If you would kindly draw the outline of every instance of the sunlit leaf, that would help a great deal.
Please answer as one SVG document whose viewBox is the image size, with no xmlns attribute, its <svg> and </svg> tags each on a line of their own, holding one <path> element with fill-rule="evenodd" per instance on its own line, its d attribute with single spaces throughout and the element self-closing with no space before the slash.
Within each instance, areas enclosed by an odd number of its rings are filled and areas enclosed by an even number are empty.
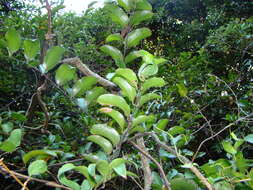
<svg viewBox="0 0 253 190">
<path fill-rule="evenodd" d="M 116 158 L 118 159 L 114 159 L 110 164 L 111 168 L 120 176 L 126 179 L 127 177 L 127 172 L 125 162 L 126 162 L 125 160 L 121 158 Z"/>
<path fill-rule="evenodd" d="M 141 93 L 144 93 L 151 88 L 156 87 L 156 88 L 158 87 L 162 87 L 166 84 L 164 80 L 165 79 L 163 79 L 159 77 L 155 77 L 151 78 L 147 80 L 143 83 L 141 91 L 143 92 Z"/>
<path fill-rule="evenodd" d="M 114 33 L 116 34 L 112 34 L 108 36 L 107 35 L 106 41 L 107 43 L 115 41 L 119 41 L 122 42 L 123 40 L 123 39 L 120 33 Z"/>
<path fill-rule="evenodd" d="M 137 25 L 144 21 L 152 18 L 153 17 L 153 13 L 152 12 L 147 10 L 142 10 L 144 11 L 136 11 L 130 18 L 130 24 L 135 25 Z"/>
<path fill-rule="evenodd" d="M 121 25 L 123 27 L 127 26 L 129 22 L 129 18 L 125 12 L 119 7 L 115 5 L 111 4 L 110 4 L 106 6 L 106 8 L 109 12 L 109 16 L 111 17 L 112 21 L 116 23 L 117 24 Z"/>
<path fill-rule="evenodd" d="M 136 75 L 133 71 L 133 70 L 126 68 L 124 69 L 120 68 L 115 71 L 116 75 L 120 76 L 127 80 L 128 83 L 134 87 L 137 88 L 137 86 L 138 80 Z"/>
<path fill-rule="evenodd" d="M 113 147 L 112 146 L 111 142 L 103 137 L 98 135 L 92 135 L 88 137 L 87 140 L 90 141 L 91 141 L 99 145 L 107 154 L 111 154 L 112 152 Z"/>
<path fill-rule="evenodd" d="M 137 29 L 129 33 L 126 38 L 126 44 L 128 48 L 134 47 L 138 45 L 141 41 L 142 40 L 148 37 L 152 34 L 150 29 L 146 28 L 139 28 L 141 29 Z"/>
<path fill-rule="evenodd" d="M 179 83 L 178 85 L 177 83 L 178 93 L 181 95 L 179 96 L 186 97 L 187 96 L 188 90 L 187 89 L 183 83 Z"/>
<path fill-rule="evenodd" d="M 12 28 L 10 29 L 6 32 L 5 37 L 7 43 L 6 44 L 8 49 L 9 55 L 10 56 L 17 51 L 18 51 L 21 45 L 21 37 L 19 33 L 14 29 L 16 28 Z"/>
<path fill-rule="evenodd" d="M 114 77 L 112 81 L 119 86 L 122 92 L 122 95 L 127 97 L 133 104 L 134 101 L 136 96 L 136 92 L 135 88 L 130 85 L 126 80 L 121 77 Z"/>
<path fill-rule="evenodd" d="M 95 77 L 89 76 L 88 77 L 84 77 L 77 81 L 74 86 L 73 88 L 72 95 L 75 96 L 79 96 L 83 95 L 86 91 L 90 90 L 97 82 L 97 79 Z"/>
<path fill-rule="evenodd" d="M 20 145 L 21 141 L 22 133 L 21 129 L 16 129 L 12 131 L 8 139 L 1 143 L 0 145 L 0 149 L 3 151 L 8 152 L 12 152 Z"/>
<path fill-rule="evenodd" d="M 56 151 L 46 150 L 35 150 L 31 151 L 27 153 L 23 156 L 23 161 L 25 164 L 31 159 L 38 156 L 45 155 L 49 157 L 57 157 L 57 155 Z"/>
<path fill-rule="evenodd" d="M 103 160 L 102 160 L 98 162 L 97 165 L 97 169 L 100 173 L 106 180 L 107 176 L 108 178 L 111 172 L 111 169 L 109 163 L 107 161 Z"/>
<path fill-rule="evenodd" d="M 56 79 L 57 84 L 62 85 L 66 84 L 68 82 L 76 77 L 76 69 L 73 67 L 67 64 L 63 64 L 57 69 L 55 77 Z"/>
<path fill-rule="evenodd" d="M 144 81 L 151 76 L 155 75 L 156 73 L 157 75 L 158 69 L 158 65 L 156 64 L 145 64 L 145 63 L 139 68 L 138 75 L 139 79 L 142 81 Z"/>
<path fill-rule="evenodd" d="M 124 68 L 125 66 L 123 55 L 120 50 L 112 46 L 108 45 L 103 45 L 105 46 L 100 47 L 100 50 L 109 55 L 113 58 L 117 66 L 121 68 Z"/>
<path fill-rule="evenodd" d="M 248 135 L 245 137 L 244 138 L 245 141 L 249 143 L 252 143 L 253 145 L 253 134 L 249 134 L 251 135 Z"/>
<path fill-rule="evenodd" d="M 126 116 L 129 116 L 130 114 L 130 108 L 128 104 L 126 103 L 125 99 L 120 96 L 119 96 L 112 94 L 106 94 L 99 96 L 99 98 L 97 100 L 98 103 L 102 105 L 107 105 L 114 106 L 119 108 L 124 112 Z"/>
<path fill-rule="evenodd" d="M 125 9 L 127 11 L 129 11 L 131 8 L 131 0 L 117 0 L 119 5 Z"/>
<path fill-rule="evenodd" d="M 28 170 L 29 177 L 30 176 L 39 175 L 45 173 L 47 170 L 47 163 L 43 160 L 37 160 L 33 162 L 29 165 Z"/>
<path fill-rule="evenodd" d="M 24 45 L 23 43 L 25 58 L 29 61 L 33 60 L 39 52 L 40 48 L 40 42 L 37 40 L 24 40 Z"/>
<path fill-rule="evenodd" d="M 161 96 L 155 93 L 149 93 L 147 94 L 146 94 L 140 97 L 139 106 L 140 107 L 146 103 L 152 100 L 157 99 L 161 99 Z"/>
<path fill-rule="evenodd" d="M 136 9 L 139 10 L 152 10 L 152 5 L 146 0 L 136 0 Z"/>
<path fill-rule="evenodd" d="M 90 129 L 91 134 L 98 135 L 102 136 L 110 140 L 115 147 L 119 142 L 120 140 L 120 136 L 119 134 L 114 128 L 110 127 L 105 124 L 96 124 L 91 127 L 91 131 Z"/>
<path fill-rule="evenodd" d="M 236 154 L 237 152 L 231 144 L 231 143 L 227 141 L 223 141 L 222 144 L 223 147 L 225 151 L 231 154 Z"/>
<path fill-rule="evenodd" d="M 50 70 L 56 66 L 62 58 L 64 51 L 65 51 L 64 48 L 58 46 L 54 46 L 52 47 L 48 50 L 44 59 L 44 63 L 41 65 L 40 66 L 41 71 L 44 73 L 48 72 Z"/>
</svg>

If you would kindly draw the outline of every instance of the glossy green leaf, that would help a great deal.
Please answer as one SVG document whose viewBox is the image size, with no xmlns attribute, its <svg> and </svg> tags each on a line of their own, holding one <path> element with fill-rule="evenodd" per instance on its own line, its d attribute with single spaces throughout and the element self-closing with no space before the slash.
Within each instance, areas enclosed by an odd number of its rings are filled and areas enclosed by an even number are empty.
<svg viewBox="0 0 253 190">
<path fill-rule="evenodd" d="M 97 155 L 89 154 L 85 154 L 81 156 L 86 160 L 90 162 L 95 163 L 101 160 Z"/>
<path fill-rule="evenodd" d="M 84 180 L 81 185 L 81 190 L 92 190 L 92 186 L 88 180 Z"/>
<path fill-rule="evenodd" d="M 115 71 L 116 75 L 120 76 L 127 80 L 128 83 L 134 87 L 137 88 L 138 80 L 136 75 L 133 71 L 133 70 L 126 68 L 124 69 L 120 68 Z"/>
<path fill-rule="evenodd" d="M 114 60 L 116 65 L 121 68 L 124 68 L 125 66 L 123 55 L 120 50 L 112 46 L 108 45 L 103 45 L 105 46 L 100 47 L 100 50 L 105 53 L 111 56 Z"/>
<path fill-rule="evenodd" d="M 123 39 L 120 33 L 114 33 L 116 34 L 112 34 L 107 37 L 106 40 L 107 43 L 115 41 L 119 41 L 122 42 L 123 40 Z"/>
<path fill-rule="evenodd" d="M 142 56 L 140 53 L 140 51 L 133 51 L 129 53 L 125 58 L 125 62 L 126 64 L 129 63 Z"/>
<path fill-rule="evenodd" d="M 186 97 L 188 93 L 188 91 L 184 84 L 183 83 L 179 83 L 178 85 L 177 83 L 178 93 L 181 95 L 179 96 Z"/>
<path fill-rule="evenodd" d="M 33 162 L 29 165 L 28 170 L 29 177 L 30 176 L 39 175 L 45 173 L 47 170 L 47 163 L 43 160 L 37 160 Z"/>
<path fill-rule="evenodd" d="M 118 124 L 120 127 L 122 132 L 126 124 L 124 116 L 119 112 L 118 111 L 108 107 L 105 107 L 100 109 L 101 112 L 106 114 L 113 118 Z"/>
<path fill-rule="evenodd" d="M 156 74 L 157 74 L 158 70 L 158 65 L 156 64 L 145 64 L 144 62 L 140 68 L 139 67 L 138 76 L 141 81 L 145 81 L 148 78 Z"/>
<path fill-rule="evenodd" d="M 32 151 L 31 151 L 27 153 L 23 156 L 23 161 L 25 164 L 31 159 L 34 157 L 41 156 L 41 155 L 45 155 L 49 157 L 57 157 L 56 151 L 46 150 L 34 150 Z"/>
<path fill-rule="evenodd" d="M 34 59 L 39 52 L 40 50 L 40 42 L 37 40 L 24 40 L 24 45 L 23 43 L 25 58 L 29 61 L 34 60 Z"/>
<path fill-rule="evenodd" d="M 89 104 L 96 101 L 99 96 L 106 93 L 106 90 L 102 87 L 96 87 L 86 92 L 86 96 L 85 98 L 86 100 Z"/>
<path fill-rule="evenodd" d="M 168 119 L 162 119 L 160 120 L 159 120 L 155 128 L 155 132 L 159 132 L 161 130 L 165 130 L 166 126 L 168 125 L 169 121 Z"/>
<path fill-rule="evenodd" d="M 133 104 L 134 101 L 136 96 L 136 92 L 135 88 L 131 86 L 128 82 L 129 81 L 127 81 L 121 77 L 114 77 L 112 81 L 117 85 L 119 86 L 122 92 L 122 95 L 127 97 Z"/>
<path fill-rule="evenodd" d="M 111 154 L 113 148 L 111 142 L 103 137 L 98 135 L 92 135 L 88 137 L 87 140 L 91 141 L 99 145 L 107 154 Z"/>
<path fill-rule="evenodd" d="M 80 185 L 77 183 L 73 181 L 66 178 L 64 173 L 68 171 L 76 169 L 75 168 L 75 166 L 71 163 L 70 163 L 63 165 L 58 171 L 58 178 L 59 180 L 62 184 L 67 186 L 68 187 L 69 187 L 74 190 L 80 190 Z"/>
<path fill-rule="evenodd" d="M 146 94 L 140 97 L 139 106 L 140 107 L 144 105 L 146 103 L 152 100 L 157 99 L 161 99 L 161 96 L 155 93 L 150 93 Z"/>
<path fill-rule="evenodd" d="M 137 25 L 146 20 L 148 20 L 152 18 L 153 17 L 153 13 L 151 11 L 147 10 L 142 10 L 144 11 L 136 11 L 130 18 L 130 24 L 135 25 Z"/>
<path fill-rule="evenodd" d="M 136 9 L 139 10 L 152 10 L 152 5 L 146 0 L 136 0 Z"/>
<path fill-rule="evenodd" d="M 52 47 L 48 50 L 44 59 L 44 63 L 41 65 L 40 66 L 41 71 L 44 73 L 48 72 L 50 70 L 56 66 L 62 58 L 64 51 L 65 51 L 64 48 L 58 46 L 54 46 Z"/>
<path fill-rule="evenodd" d="M 20 145 L 22 136 L 22 132 L 21 129 L 16 129 L 12 131 L 8 139 L 7 139 L 3 142 L 0 144 L 0 149 L 3 151 L 8 152 L 12 152 Z"/>
<path fill-rule="evenodd" d="M 126 116 L 129 116 L 130 114 L 130 107 L 125 100 L 125 99 L 120 96 L 112 94 L 106 94 L 99 96 L 99 98 L 97 100 L 98 103 L 102 105 L 107 105 L 114 106 L 119 108 L 123 111 Z"/>
<path fill-rule="evenodd" d="M 110 4 L 106 6 L 106 8 L 109 12 L 109 15 L 113 22 L 116 22 L 114 23 L 121 25 L 119 26 L 125 27 L 127 26 L 129 22 L 129 18 L 125 12 L 119 7 L 115 5 L 111 4 Z"/>
<path fill-rule="evenodd" d="M 125 9 L 127 11 L 129 11 L 131 8 L 131 0 L 117 0 L 119 5 Z"/>
<path fill-rule="evenodd" d="M 88 169 L 89 176 L 90 175 L 94 177 L 96 174 L 96 164 L 89 164 Z"/>
<path fill-rule="evenodd" d="M 63 64 L 57 69 L 55 77 L 57 84 L 62 85 L 66 84 L 68 82 L 76 77 L 76 69 L 73 67 L 67 64 Z"/>
<path fill-rule="evenodd" d="M 21 37 L 19 33 L 14 29 L 16 28 L 12 28 L 10 29 L 6 32 L 5 37 L 7 43 L 6 44 L 8 49 L 9 55 L 10 56 L 17 51 L 18 51 L 21 45 Z"/>
<path fill-rule="evenodd" d="M 97 82 L 97 79 L 95 77 L 89 76 L 88 77 L 84 77 L 77 81 L 74 86 L 73 89 L 72 95 L 75 96 L 79 96 L 83 95 L 86 91 L 90 90 Z"/>
<path fill-rule="evenodd" d="M 248 135 L 245 137 L 244 138 L 245 141 L 249 143 L 252 143 L 253 145 L 253 134 L 249 134 L 251 135 Z"/>
<path fill-rule="evenodd" d="M 151 88 L 156 87 L 156 88 L 158 87 L 162 87 L 166 84 L 164 80 L 162 78 L 158 77 L 154 77 L 152 78 L 151 78 L 145 81 L 142 86 L 141 92 L 144 93 Z"/>
<path fill-rule="evenodd" d="M 182 134 L 186 131 L 185 130 L 182 126 L 173 126 L 175 127 L 171 127 L 168 131 L 169 134 L 173 136 Z"/>
<path fill-rule="evenodd" d="M 14 126 L 12 122 L 8 122 L 1 125 L 1 127 L 3 132 L 6 133 L 10 133 L 13 129 Z"/>
<path fill-rule="evenodd" d="M 108 178 L 111 173 L 111 169 L 109 163 L 106 161 L 104 160 L 102 160 L 98 162 L 97 165 L 97 169 L 102 176 L 103 174 L 103 176 L 105 179 Z"/>
<path fill-rule="evenodd" d="M 92 133 L 90 134 L 98 135 L 102 136 L 110 140 L 115 147 L 120 141 L 120 136 L 116 130 L 115 129 L 104 124 L 95 124 L 97 125 L 93 125 L 90 131 Z"/>
<path fill-rule="evenodd" d="M 133 119 L 132 125 L 133 127 L 141 124 L 146 122 L 149 123 L 154 123 L 155 119 L 154 115 L 147 115 L 149 116 L 145 115 L 141 115 Z"/>
<path fill-rule="evenodd" d="M 110 164 L 110 167 L 120 176 L 126 179 L 127 178 L 127 174 L 126 165 L 125 166 L 126 161 L 125 160 L 121 158 L 116 158 L 118 159 L 114 159 Z"/>
<path fill-rule="evenodd" d="M 227 141 L 223 141 L 222 144 L 223 147 L 225 151 L 231 154 L 236 154 L 237 152 L 231 144 L 231 143 Z"/>
<path fill-rule="evenodd" d="M 126 44 L 128 48 L 134 47 L 138 45 L 141 41 L 142 40 L 148 37 L 152 34 L 150 29 L 146 28 L 139 28 L 141 29 L 137 29 L 129 33 L 126 38 Z"/>
</svg>

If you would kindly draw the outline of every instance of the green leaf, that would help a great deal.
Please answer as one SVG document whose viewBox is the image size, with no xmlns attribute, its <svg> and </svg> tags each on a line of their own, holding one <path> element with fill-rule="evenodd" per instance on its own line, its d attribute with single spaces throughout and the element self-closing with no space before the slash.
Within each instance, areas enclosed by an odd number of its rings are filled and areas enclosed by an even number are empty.
<svg viewBox="0 0 253 190">
<path fill-rule="evenodd" d="M 104 178 L 105 179 L 109 178 L 110 173 L 111 175 L 111 170 L 110 166 L 108 162 L 104 160 L 102 160 L 98 162 L 97 165 L 97 169 L 99 172 Z"/>
<path fill-rule="evenodd" d="M 91 76 L 87 76 L 82 78 L 76 82 L 73 88 L 72 95 L 74 96 L 78 96 L 78 97 L 82 95 L 88 90 L 89 90 L 97 83 L 97 79 L 96 78 Z"/>
<path fill-rule="evenodd" d="M 105 53 L 111 56 L 114 60 L 117 66 L 121 68 L 124 68 L 125 66 L 123 55 L 120 50 L 112 46 L 108 45 L 103 45 L 105 46 L 100 47 L 100 50 Z"/>
<path fill-rule="evenodd" d="M 142 57 L 142 54 L 141 56 L 140 51 L 133 51 L 129 53 L 125 58 L 125 62 L 126 64 L 131 62 L 136 59 L 140 57 Z"/>
<path fill-rule="evenodd" d="M 29 61 L 34 60 L 34 59 L 39 52 L 40 50 L 40 42 L 37 40 L 24 40 L 24 45 L 23 43 L 25 58 Z"/>
<path fill-rule="evenodd" d="M 161 99 L 161 96 L 157 95 L 159 94 L 153 93 L 150 93 L 146 94 L 140 97 L 139 106 L 140 107 L 144 105 L 146 103 L 152 100 L 157 99 Z"/>
<path fill-rule="evenodd" d="M 245 141 L 249 143 L 252 143 L 253 145 L 253 134 L 249 134 L 251 135 L 248 135 L 245 137 L 244 138 Z"/>
<path fill-rule="evenodd" d="M 83 158 L 90 162 L 95 163 L 101 160 L 97 155 L 89 154 L 86 154 L 82 155 Z"/>
<path fill-rule="evenodd" d="M 101 112 L 106 114 L 113 118 L 118 124 L 120 127 L 122 132 L 126 124 L 124 116 L 119 112 L 118 111 L 108 107 L 105 107 L 100 109 Z"/>
<path fill-rule="evenodd" d="M 162 119 L 160 120 L 159 120 L 155 128 L 155 132 L 160 132 L 160 130 L 165 130 L 166 126 L 168 125 L 169 121 L 168 119 Z"/>
<path fill-rule="evenodd" d="M 76 69 L 73 67 L 67 64 L 63 64 L 57 69 L 55 77 L 57 84 L 62 85 L 66 84 L 68 82 L 76 77 Z"/>
<path fill-rule="evenodd" d="M 164 80 L 163 79 L 159 77 L 160 78 L 156 77 L 152 77 L 154 78 L 151 78 L 147 80 L 143 83 L 141 91 L 143 95 L 143 93 L 144 93 L 151 88 L 156 87 L 162 87 L 166 84 Z"/>
<path fill-rule="evenodd" d="M 5 38 L 7 42 L 7 46 L 9 54 L 9 56 L 10 56 L 17 51 L 18 51 L 21 45 L 21 37 L 19 33 L 14 29 L 16 28 L 12 28 L 8 30 L 5 35 Z"/>
<path fill-rule="evenodd" d="M 187 89 L 183 83 L 179 83 L 178 85 L 177 83 L 178 93 L 181 95 L 179 96 L 186 97 L 187 96 L 188 90 Z"/>
<path fill-rule="evenodd" d="M 80 190 L 80 185 L 73 181 L 66 178 L 64 174 L 66 172 L 72 170 L 76 168 L 73 164 L 69 163 L 64 165 L 58 170 L 58 178 L 59 180 L 62 184 L 67 186 L 68 187 L 69 187 L 74 190 Z"/>
<path fill-rule="evenodd" d="M 48 72 L 50 70 L 55 67 L 62 58 L 64 51 L 65 51 L 64 48 L 58 46 L 54 46 L 52 47 L 48 50 L 44 59 L 44 63 L 41 65 L 40 66 L 41 71 L 44 73 Z"/>
<path fill-rule="evenodd" d="M 90 131 L 92 133 L 90 134 L 98 135 L 102 136 L 110 140 L 114 146 L 118 146 L 117 145 L 120 141 L 120 136 L 116 130 L 115 129 L 104 124 L 95 124 L 97 125 L 93 125 Z"/>
<path fill-rule="evenodd" d="M 4 133 L 10 133 L 12 130 L 14 126 L 12 122 L 9 122 L 2 124 L 1 127 Z"/>
<path fill-rule="evenodd" d="M 16 129 L 12 131 L 8 139 L 1 143 L 0 145 L 0 149 L 3 151 L 8 152 L 12 152 L 20 145 L 21 141 L 22 133 L 21 129 Z"/>
<path fill-rule="evenodd" d="M 127 80 L 128 83 L 134 87 L 137 88 L 137 86 L 138 80 L 136 75 L 133 71 L 133 70 L 126 68 L 124 69 L 120 68 L 115 71 L 116 75 L 120 76 Z"/>
<path fill-rule="evenodd" d="M 178 134 L 182 134 L 186 131 L 185 130 L 182 126 L 173 126 L 175 127 L 171 127 L 168 131 L 168 132 L 171 136 L 180 135 Z"/>
<path fill-rule="evenodd" d="M 225 151 L 231 154 L 236 154 L 237 152 L 231 144 L 231 143 L 227 141 L 223 141 L 222 144 L 223 147 Z"/>
<path fill-rule="evenodd" d="M 136 96 L 136 92 L 135 88 L 130 85 L 126 80 L 120 77 L 114 77 L 112 81 L 119 86 L 122 92 L 122 95 L 127 97 L 133 104 L 134 101 Z"/>
<path fill-rule="evenodd" d="M 89 164 L 88 169 L 88 173 L 92 176 L 94 177 L 96 174 L 96 164 Z"/>
<path fill-rule="evenodd" d="M 126 38 L 126 44 L 128 48 L 134 47 L 138 45 L 141 41 L 142 40 L 148 37 L 152 34 L 150 29 L 146 28 L 139 28 L 141 29 L 137 29 L 129 33 Z"/>
<path fill-rule="evenodd" d="M 153 13 L 151 11 L 147 10 L 142 10 L 144 11 L 136 11 L 130 18 L 130 24 L 135 25 L 137 25 L 144 21 L 152 18 L 153 17 Z"/>
<path fill-rule="evenodd" d="M 92 187 L 89 181 L 88 180 L 84 180 L 82 184 L 81 185 L 81 190 L 92 190 Z"/>
<path fill-rule="evenodd" d="M 138 75 L 139 79 L 142 81 L 144 81 L 151 76 L 155 75 L 156 73 L 157 75 L 158 69 L 158 65 L 156 64 L 145 64 L 145 63 L 139 68 Z"/>
<path fill-rule="evenodd" d="M 118 0 L 118 4 L 122 7 L 127 11 L 129 11 L 131 8 L 131 1 L 129 0 Z"/>
<path fill-rule="evenodd" d="M 29 165 L 28 170 L 29 177 L 30 176 L 39 175 L 45 173 L 47 170 L 47 163 L 43 160 L 37 160 L 33 162 Z"/>
<path fill-rule="evenodd" d="M 91 141 L 99 145 L 107 154 L 111 154 L 112 152 L 113 147 L 112 146 L 111 142 L 103 137 L 98 135 L 92 135 L 88 137 L 87 140 L 90 141 Z"/>
<path fill-rule="evenodd" d="M 116 34 L 112 34 L 107 37 L 106 40 L 107 43 L 115 41 L 119 41 L 122 42 L 123 40 L 123 39 L 120 33 L 114 33 Z"/>
<path fill-rule="evenodd" d="M 129 18 L 125 12 L 119 7 L 115 5 L 110 4 L 105 7 L 109 12 L 109 16 L 111 17 L 112 21 L 116 23 L 117 24 L 122 25 L 120 26 L 125 27 L 127 26 L 129 22 Z"/>
<path fill-rule="evenodd" d="M 107 105 L 114 106 L 119 108 L 124 112 L 126 116 L 129 116 L 130 114 L 130 106 L 126 103 L 125 99 L 120 96 L 112 94 L 106 94 L 99 96 L 99 98 L 97 100 L 98 103 L 102 105 Z"/>
<path fill-rule="evenodd" d="M 152 5 L 146 0 L 136 0 L 136 9 L 139 10 L 152 10 Z"/>
<path fill-rule="evenodd" d="M 27 153 L 23 156 L 23 161 L 25 164 L 31 159 L 34 157 L 41 156 L 41 155 L 45 156 L 45 155 L 49 157 L 57 157 L 56 151 L 46 150 L 35 150 L 31 151 Z"/>
<path fill-rule="evenodd" d="M 127 177 L 127 172 L 125 162 L 126 162 L 125 160 L 121 158 L 116 158 L 118 159 L 114 159 L 110 164 L 110 167 L 120 176 L 126 179 Z"/>
<path fill-rule="evenodd" d="M 147 115 L 149 116 L 145 115 L 141 115 L 133 119 L 132 125 L 133 127 L 141 124 L 146 122 L 149 123 L 153 123 L 155 122 L 155 118 L 154 115 Z"/>
<path fill-rule="evenodd" d="M 99 96 L 106 93 L 106 90 L 102 87 L 96 87 L 86 92 L 86 96 L 85 98 L 86 100 L 89 104 L 96 101 Z"/>
</svg>

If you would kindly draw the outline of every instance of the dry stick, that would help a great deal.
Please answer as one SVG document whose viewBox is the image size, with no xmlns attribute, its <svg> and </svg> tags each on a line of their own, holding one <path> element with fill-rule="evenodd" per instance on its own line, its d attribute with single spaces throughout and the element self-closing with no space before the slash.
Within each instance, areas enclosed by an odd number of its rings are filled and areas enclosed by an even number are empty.
<svg viewBox="0 0 253 190">
<path fill-rule="evenodd" d="M 172 148 L 168 146 L 162 142 L 160 140 L 153 132 L 151 135 L 151 136 L 155 141 L 156 143 L 169 152 L 174 155 L 178 157 L 180 161 L 181 160 L 184 164 L 192 163 L 189 159 L 181 155 L 178 155 L 176 151 Z M 189 169 L 194 173 L 207 188 L 209 190 L 214 190 L 216 189 L 212 187 L 212 186 L 208 181 L 196 167 L 192 165 Z"/>
<path fill-rule="evenodd" d="M 4 168 L 2 169 L 4 169 L 6 173 L 9 173 L 22 187 L 26 190 L 30 190 L 17 178 L 17 174 L 16 176 L 15 172 L 12 171 L 4 164 L 3 159 L 4 158 L 0 159 L 0 169 Z"/>
<path fill-rule="evenodd" d="M 78 57 L 73 57 L 75 58 L 68 58 L 63 60 L 62 63 L 64 63 L 77 67 L 83 74 L 87 76 L 92 76 L 94 77 L 99 81 L 97 82 L 103 86 L 107 87 L 111 87 L 112 88 L 117 86 L 113 83 L 105 79 L 99 75 L 90 70 Z"/>
<path fill-rule="evenodd" d="M 144 190 L 149 190 L 151 189 L 152 181 L 152 175 L 149 163 L 149 159 L 147 157 L 143 156 L 141 158 L 141 162 L 143 167 L 144 177 Z M 144 140 L 142 136 L 141 138 L 137 139 L 137 144 L 143 151 L 148 152 L 145 146 Z"/>
<path fill-rule="evenodd" d="M 159 163 L 148 153 L 143 150 L 137 145 L 133 142 L 131 141 L 127 141 L 131 144 L 146 157 L 156 164 L 161 175 L 161 176 L 165 183 L 165 187 L 169 190 L 171 190 L 169 181 L 168 180 L 165 174 L 163 169 Z"/>
<path fill-rule="evenodd" d="M 31 181 L 36 181 L 42 183 L 47 186 L 52 187 L 59 188 L 67 190 L 71 190 L 73 189 L 63 186 L 51 181 L 43 180 L 27 176 L 13 171 L 11 171 L 13 175 L 14 174 L 17 177 L 21 179 L 27 179 L 25 180 L 29 179 Z M 9 173 L 8 170 L 4 169 L 6 168 L 0 167 L 0 170 L 5 173 Z"/>
</svg>

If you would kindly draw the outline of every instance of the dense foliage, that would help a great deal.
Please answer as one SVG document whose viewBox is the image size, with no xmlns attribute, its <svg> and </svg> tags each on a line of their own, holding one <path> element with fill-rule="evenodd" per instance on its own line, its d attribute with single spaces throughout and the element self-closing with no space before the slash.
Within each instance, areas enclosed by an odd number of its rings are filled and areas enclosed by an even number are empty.
<svg viewBox="0 0 253 190">
<path fill-rule="evenodd" d="M 93 9 L 93 2 L 86 11 L 79 15 L 72 12 L 65 13 L 62 1 L 40 1 L 41 7 L 22 1 L 10 1 L 0 0 L 0 167 L 1 189 L 65 189 L 84 190 L 99 189 L 192 190 L 253 190 L 253 128 L 253 2 L 249 0 L 121 0 L 107 2 L 103 8 Z"/>
</svg>

